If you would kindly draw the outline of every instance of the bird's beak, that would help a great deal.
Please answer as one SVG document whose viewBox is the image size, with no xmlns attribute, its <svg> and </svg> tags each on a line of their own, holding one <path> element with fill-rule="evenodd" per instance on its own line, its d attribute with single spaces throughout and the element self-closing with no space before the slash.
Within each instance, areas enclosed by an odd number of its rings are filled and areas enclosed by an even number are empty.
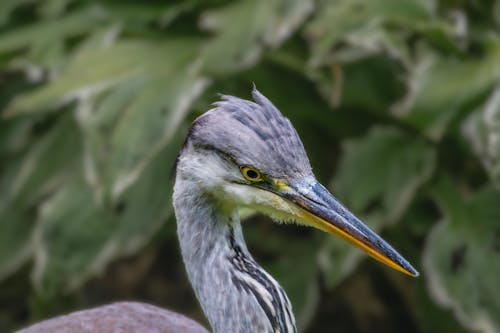
<svg viewBox="0 0 500 333">
<path fill-rule="evenodd" d="M 308 224 L 327 232 L 341 237 L 360 248 L 374 258 L 387 265 L 410 276 L 416 277 L 420 274 L 395 250 L 386 242 L 350 212 L 323 186 L 313 177 L 313 176 L 310 176 L 282 182 L 278 181 L 275 185 L 273 192 L 278 195 L 286 199 L 299 207 L 300 218 Z"/>
</svg>

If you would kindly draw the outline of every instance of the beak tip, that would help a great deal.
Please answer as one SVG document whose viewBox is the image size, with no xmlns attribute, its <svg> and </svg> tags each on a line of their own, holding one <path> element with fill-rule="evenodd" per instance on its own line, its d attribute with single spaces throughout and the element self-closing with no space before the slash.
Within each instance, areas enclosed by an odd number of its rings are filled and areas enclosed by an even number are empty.
<svg viewBox="0 0 500 333">
<path fill-rule="evenodd" d="M 420 276 L 420 274 L 414 267 L 409 264 L 402 267 L 404 269 L 404 273 L 405 273 L 410 276 L 414 278 L 416 278 Z"/>
<path fill-rule="evenodd" d="M 414 270 L 414 271 L 410 273 L 412 273 L 412 277 L 416 278 L 420 276 L 420 273 L 418 271 Z"/>
<path fill-rule="evenodd" d="M 290 180 L 287 188 L 289 189 L 286 193 L 279 189 L 274 192 L 297 205 L 303 212 L 302 218 L 313 226 L 329 233 L 337 235 L 343 238 L 357 246 L 379 261 L 411 277 L 417 277 L 421 274 L 395 250 L 374 232 L 350 212 L 325 188 L 312 176 L 305 177 Z"/>
</svg>

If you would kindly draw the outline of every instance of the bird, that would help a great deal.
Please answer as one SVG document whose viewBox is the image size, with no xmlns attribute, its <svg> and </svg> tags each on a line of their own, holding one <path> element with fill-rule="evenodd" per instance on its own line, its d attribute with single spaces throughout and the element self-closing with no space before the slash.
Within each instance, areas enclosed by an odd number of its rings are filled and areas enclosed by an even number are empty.
<svg viewBox="0 0 500 333">
<path fill-rule="evenodd" d="M 291 122 L 254 86 L 252 93 L 253 101 L 229 95 L 222 95 L 212 108 L 194 120 L 176 160 L 173 203 L 177 224 L 177 233 L 183 260 L 189 281 L 213 332 L 218 333 L 249 333 L 253 332 L 280 333 L 297 332 L 292 306 L 287 294 L 277 281 L 259 265 L 250 253 L 244 239 L 239 213 L 241 208 L 248 208 L 268 215 L 277 222 L 311 226 L 346 240 L 377 260 L 413 278 L 419 275 L 418 271 L 391 246 L 339 202 L 315 177 L 303 144 Z M 184 316 L 148 304 L 131 302 L 117 303 L 78 312 L 36 324 L 20 332 L 24 333 L 61 332 L 112 332 L 111 323 L 123 326 L 121 332 L 208 332 L 205 328 Z M 64 322 L 68 327 L 77 321 L 72 330 L 57 327 Z M 139 328 L 148 318 L 155 318 L 147 327 Z M 93 326 L 92 321 L 101 321 L 104 328 Z M 127 321 L 132 321 L 135 327 L 127 326 Z"/>
</svg>

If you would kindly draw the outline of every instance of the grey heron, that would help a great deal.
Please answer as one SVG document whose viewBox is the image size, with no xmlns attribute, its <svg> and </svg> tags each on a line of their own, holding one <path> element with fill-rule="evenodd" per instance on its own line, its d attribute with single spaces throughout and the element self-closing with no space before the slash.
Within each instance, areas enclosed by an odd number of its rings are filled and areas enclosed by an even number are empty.
<svg viewBox="0 0 500 333">
<path fill-rule="evenodd" d="M 345 239 L 383 263 L 410 276 L 418 276 L 418 272 L 394 249 L 350 212 L 324 187 L 315 179 L 303 145 L 291 122 L 263 95 L 254 88 L 253 102 L 232 96 L 223 96 L 212 108 L 194 121 L 177 159 L 173 201 L 177 224 L 177 230 L 181 251 L 188 277 L 198 300 L 214 332 L 220 333 L 281 332 L 297 332 L 291 304 L 285 292 L 278 282 L 253 259 L 244 241 L 239 215 L 239 208 L 246 207 L 268 214 L 277 221 L 290 222 L 312 226 Z M 158 332 L 203 332 L 204 329 L 186 318 L 155 307 L 137 303 L 118 303 L 61 317 L 29 327 L 25 332 L 111 332 L 110 322 L 124 321 L 125 329 L 119 332 L 150 332 L 147 327 L 137 329 L 137 318 L 145 318 L 145 307 L 156 314 Z M 62 321 L 82 323 L 79 327 L 94 327 L 89 330 L 57 330 Z M 120 307 L 128 307 L 130 313 L 124 317 L 110 315 L 120 313 Z M 93 326 L 92 321 L 105 321 L 101 326 Z M 134 322 L 134 327 L 126 325 L 127 320 Z"/>
</svg>

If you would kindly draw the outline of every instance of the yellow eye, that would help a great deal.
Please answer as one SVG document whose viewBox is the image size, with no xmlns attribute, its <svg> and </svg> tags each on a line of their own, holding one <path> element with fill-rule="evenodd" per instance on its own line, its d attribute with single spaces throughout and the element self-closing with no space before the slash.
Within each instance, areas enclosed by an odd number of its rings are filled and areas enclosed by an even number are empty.
<svg viewBox="0 0 500 333">
<path fill-rule="evenodd" d="M 262 174 L 256 169 L 252 167 L 246 166 L 242 167 L 241 166 L 241 170 L 242 174 L 246 180 L 253 182 L 257 182 L 262 180 Z"/>
</svg>

